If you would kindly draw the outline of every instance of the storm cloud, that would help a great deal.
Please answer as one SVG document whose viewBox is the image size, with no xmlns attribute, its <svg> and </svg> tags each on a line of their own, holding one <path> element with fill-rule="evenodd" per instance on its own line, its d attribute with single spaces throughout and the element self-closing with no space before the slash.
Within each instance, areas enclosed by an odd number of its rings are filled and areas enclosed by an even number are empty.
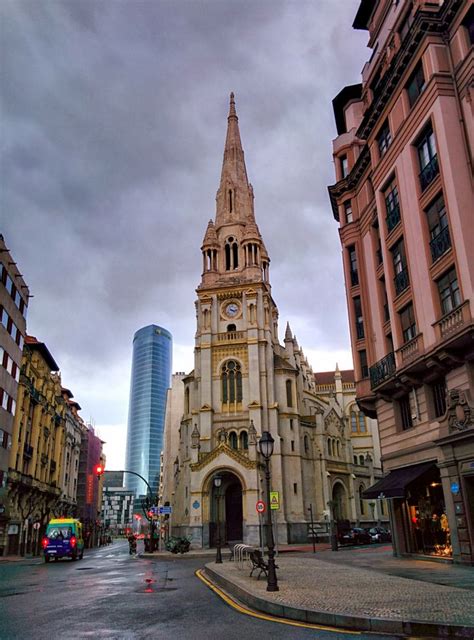
<svg viewBox="0 0 474 640">
<path fill-rule="evenodd" d="M 341 366 L 350 366 L 349 341 L 338 234 L 325 187 L 334 180 L 330 141 L 336 136 L 331 101 L 344 85 L 357 82 L 367 54 L 367 33 L 351 30 L 359 0 L 200 0 L 174 1 L 4 0 L 1 4 L 1 222 L 0 229 L 32 292 L 27 331 L 46 343 L 62 368 L 63 384 L 73 391 L 86 419 L 93 417 L 104 439 L 122 438 L 127 417 L 132 337 L 137 329 L 153 322 L 170 329 L 174 339 L 174 370 L 192 369 L 195 322 L 194 299 L 201 272 L 200 246 L 208 219 L 214 216 L 226 127 L 229 93 L 234 90 L 248 173 L 255 190 L 256 217 L 271 259 L 272 290 L 280 311 L 280 332 L 288 319 L 316 371 L 333 366 L 339 357 Z"/>
</svg>

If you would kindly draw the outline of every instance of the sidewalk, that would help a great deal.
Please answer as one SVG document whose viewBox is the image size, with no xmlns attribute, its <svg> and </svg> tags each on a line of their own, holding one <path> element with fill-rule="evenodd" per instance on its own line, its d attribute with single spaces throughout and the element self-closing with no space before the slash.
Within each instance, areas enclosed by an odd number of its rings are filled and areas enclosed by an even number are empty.
<svg viewBox="0 0 474 640">
<path fill-rule="evenodd" d="M 226 561 L 222 564 L 208 563 L 205 569 L 206 576 L 235 598 L 252 608 L 270 614 L 301 621 L 363 631 L 433 637 L 474 638 L 474 568 L 423 559 L 393 558 L 391 545 L 343 549 L 333 553 L 324 545 L 318 545 L 319 551 L 315 554 L 306 552 L 286 553 L 283 548 L 277 560 L 279 592 L 266 592 L 266 580 L 263 574 L 260 580 L 249 577 L 250 569 L 246 563 L 240 569 L 237 563 Z"/>
</svg>

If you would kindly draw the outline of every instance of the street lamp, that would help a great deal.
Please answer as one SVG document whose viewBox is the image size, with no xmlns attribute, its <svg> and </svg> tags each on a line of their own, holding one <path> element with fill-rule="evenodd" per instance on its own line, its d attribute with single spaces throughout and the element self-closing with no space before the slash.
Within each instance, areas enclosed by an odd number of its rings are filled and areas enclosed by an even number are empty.
<svg viewBox="0 0 474 640">
<path fill-rule="evenodd" d="M 275 566 L 274 556 L 275 556 L 270 504 L 270 482 L 271 478 L 270 471 L 270 458 L 273 453 L 274 444 L 274 440 L 269 431 L 263 431 L 259 443 L 259 450 L 264 459 L 265 463 L 266 495 L 267 513 L 266 511 L 267 527 L 268 568 L 267 585 L 267 591 L 273 592 L 279 590 Z"/>
<path fill-rule="evenodd" d="M 216 527 L 217 531 L 216 548 L 216 563 L 222 563 L 221 547 L 220 524 L 220 511 L 219 507 L 220 495 L 220 487 L 222 483 L 222 477 L 219 475 L 214 475 L 214 485 L 216 489 Z"/>
</svg>

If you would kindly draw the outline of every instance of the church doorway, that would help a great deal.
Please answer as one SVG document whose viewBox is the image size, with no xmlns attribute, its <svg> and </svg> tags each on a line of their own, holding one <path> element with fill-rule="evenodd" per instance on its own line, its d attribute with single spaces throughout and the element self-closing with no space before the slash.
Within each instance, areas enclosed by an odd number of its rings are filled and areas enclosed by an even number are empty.
<svg viewBox="0 0 474 640">
<path fill-rule="evenodd" d="M 217 540 L 217 528 L 219 524 L 221 545 L 225 545 L 243 540 L 243 518 L 242 495 L 242 484 L 238 477 L 232 473 L 227 471 L 219 471 L 216 475 L 220 475 L 223 480 L 219 489 L 214 486 L 213 476 L 211 479 L 212 489 L 211 520 L 209 524 L 210 547 L 216 546 Z"/>
<path fill-rule="evenodd" d="M 337 521 L 339 521 L 347 519 L 346 504 L 346 494 L 344 486 L 339 481 L 334 485 L 332 494 L 334 519 Z"/>
</svg>

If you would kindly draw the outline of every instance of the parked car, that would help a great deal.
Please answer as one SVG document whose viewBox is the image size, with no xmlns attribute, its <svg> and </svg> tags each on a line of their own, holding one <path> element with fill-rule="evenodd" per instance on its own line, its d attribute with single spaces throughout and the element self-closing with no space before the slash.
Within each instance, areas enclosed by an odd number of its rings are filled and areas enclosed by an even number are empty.
<svg viewBox="0 0 474 640">
<path fill-rule="evenodd" d="M 371 544 L 372 540 L 371 536 L 367 530 L 360 528 L 352 528 L 342 535 L 341 544 L 349 544 L 353 545 L 364 544 Z"/>
<path fill-rule="evenodd" d="M 373 527 L 368 530 L 373 543 L 390 542 L 392 541 L 391 533 L 388 529 L 381 527 Z"/>
</svg>

